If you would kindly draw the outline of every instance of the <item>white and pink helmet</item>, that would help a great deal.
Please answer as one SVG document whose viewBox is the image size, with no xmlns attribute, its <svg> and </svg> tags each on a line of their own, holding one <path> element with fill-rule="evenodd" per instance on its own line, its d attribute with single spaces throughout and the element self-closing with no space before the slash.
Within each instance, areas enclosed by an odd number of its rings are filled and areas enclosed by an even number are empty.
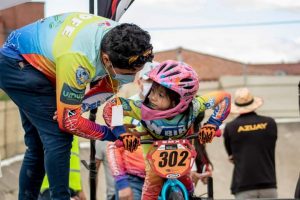
<svg viewBox="0 0 300 200">
<path fill-rule="evenodd" d="M 166 110 L 154 110 L 148 107 L 143 103 L 141 107 L 142 120 L 151 120 L 167 118 L 173 117 L 181 113 L 187 109 L 190 103 L 197 92 L 199 87 L 199 81 L 196 72 L 189 66 L 186 63 L 170 60 L 161 63 L 149 72 L 148 77 L 157 83 L 175 92 L 180 95 L 180 102 L 173 108 Z"/>
</svg>

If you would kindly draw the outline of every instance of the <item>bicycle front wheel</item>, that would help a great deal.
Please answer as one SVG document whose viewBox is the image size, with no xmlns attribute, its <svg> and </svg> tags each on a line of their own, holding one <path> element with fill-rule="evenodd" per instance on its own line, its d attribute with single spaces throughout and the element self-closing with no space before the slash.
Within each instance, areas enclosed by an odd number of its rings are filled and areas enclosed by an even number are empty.
<svg viewBox="0 0 300 200">
<path fill-rule="evenodd" d="M 176 187 L 171 187 L 168 195 L 167 200 L 183 200 L 185 199 L 183 194 L 180 188 Z"/>
</svg>

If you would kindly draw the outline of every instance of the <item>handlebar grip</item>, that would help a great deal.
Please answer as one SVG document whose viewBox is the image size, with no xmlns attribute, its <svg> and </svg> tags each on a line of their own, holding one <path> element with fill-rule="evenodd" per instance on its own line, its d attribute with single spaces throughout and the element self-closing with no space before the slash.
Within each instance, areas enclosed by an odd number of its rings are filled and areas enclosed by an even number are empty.
<svg viewBox="0 0 300 200">
<path fill-rule="evenodd" d="M 115 143 L 115 145 L 117 148 L 124 147 L 124 145 L 123 141 L 119 140 L 116 140 Z"/>
<path fill-rule="evenodd" d="M 220 129 L 218 129 L 215 134 L 215 137 L 221 137 L 222 133 Z"/>
</svg>

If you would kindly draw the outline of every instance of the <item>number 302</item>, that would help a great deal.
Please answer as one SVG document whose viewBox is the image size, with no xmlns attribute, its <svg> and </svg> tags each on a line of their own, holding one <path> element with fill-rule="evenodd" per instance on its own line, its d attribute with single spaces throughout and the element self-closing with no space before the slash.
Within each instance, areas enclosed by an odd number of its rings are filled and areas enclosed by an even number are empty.
<svg viewBox="0 0 300 200">
<path fill-rule="evenodd" d="M 178 152 L 174 151 L 170 152 L 170 153 L 165 151 L 160 153 L 161 161 L 158 162 L 159 167 L 165 167 L 167 164 L 169 167 L 180 166 L 186 166 L 186 164 L 185 162 L 188 156 L 188 152 L 187 151 L 183 151 L 179 154 L 179 158 L 180 160 L 177 166 L 178 158 Z"/>
</svg>

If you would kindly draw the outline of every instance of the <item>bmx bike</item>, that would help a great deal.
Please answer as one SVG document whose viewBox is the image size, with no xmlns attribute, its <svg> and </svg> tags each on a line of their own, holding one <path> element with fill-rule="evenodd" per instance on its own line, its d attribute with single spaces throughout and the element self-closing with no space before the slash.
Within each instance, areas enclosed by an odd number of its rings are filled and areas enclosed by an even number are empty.
<svg viewBox="0 0 300 200">
<path fill-rule="evenodd" d="M 203 197 L 189 196 L 188 192 L 184 184 L 178 179 L 183 176 L 190 172 L 195 160 L 196 156 L 196 152 L 194 148 L 191 144 L 189 140 L 192 139 L 198 139 L 198 135 L 193 135 L 187 136 L 183 139 L 175 139 L 161 140 L 145 139 L 141 140 L 141 144 L 151 144 L 151 147 L 147 155 L 147 158 L 153 171 L 159 176 L 167 180 L 164 183 L 161 191 L 158 200 L 184 200 L 193 199 L 197 200 L 206 199 L 213 199 L 213 184 L 212 177 L 208 177 L 207 191 L 208 197 Z"/>
</svg>

